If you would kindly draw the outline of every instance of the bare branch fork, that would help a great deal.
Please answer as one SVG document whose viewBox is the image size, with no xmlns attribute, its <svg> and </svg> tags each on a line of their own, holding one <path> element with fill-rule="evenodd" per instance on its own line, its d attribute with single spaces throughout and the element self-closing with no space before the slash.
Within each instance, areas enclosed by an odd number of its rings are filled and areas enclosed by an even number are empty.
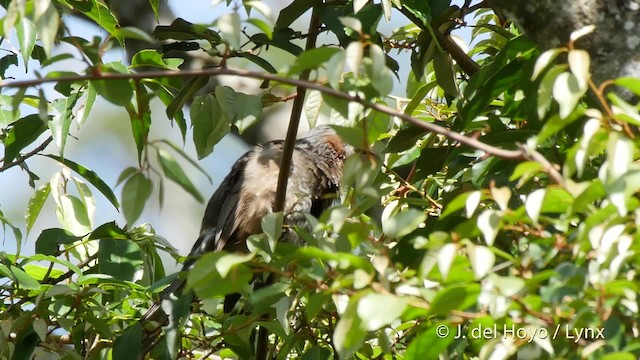
<svg viewBox="0 0 640 360">
<path fill-rule="evenodd" d="M 90 80 L 113 79 L 150 79 L 168 77 L 218 76 L 223 75 L 246 77 L 277 82 L 302 88 L 316 90 L 328 95 L 348 101 L 358 103 L 367 108 L 392 116 L 397 117 L 422 129 L 436 133 L 475 149 L 480 150 L 490 155 L 509 160 L 535 160 L 544 157 L 533 149 L 508 150 L 495 147 L 470 137 L 435 124 L 423 121 L 394 109 L 389 106 L 373 103 L 358 96 L 351 95 L 347 93 L 324 86 L 318 83 L 300 79 L 292 79 L 272 74 L 240 69 L 217 67 L 214 68 L 174 71 L 170 70 L 156 71 L 150 71 L 126 74 L 120 73 L 103 73 L 35 79 L 19 81 L 7 81 L 0 83 L 0 88 L 17 88 L 30 87 L 46 83 L 77 82 Z M 554 167 L 550 167 L 548 162 L 541 163 L 554 181 L 561 184 L 562 175 Z"/>
</svg>

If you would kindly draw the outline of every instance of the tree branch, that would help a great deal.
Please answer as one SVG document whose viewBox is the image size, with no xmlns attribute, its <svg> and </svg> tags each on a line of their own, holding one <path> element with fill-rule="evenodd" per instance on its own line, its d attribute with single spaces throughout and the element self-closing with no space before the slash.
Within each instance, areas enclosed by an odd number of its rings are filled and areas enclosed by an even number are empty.
<svg viewBox="0 0 640 360">
<path fill-rule="evenodd" d="M 307 87 L 301 84 L 297 86 L 297 95 L 294 100 L 291 113 L 281 159 L 278 177 L 277 188 L 274 206 L 274 212 L 284 211 L 286 199 L 287 186 L 295 143 L 304 104 Z M 317 15 L 317 9 L 318 3 L 313 8 L 309 25 L 309 33 L 306 40 L 305 51 L 315 48 L 317 37 L 321 23 L 320 19 Z M 266 360 L 269 354 L 268 331 L 266 327 L 260 326 L 256 348 L 256 360 Z M 301 72 L 299 76 L 299 80 L 308 81 L 311 70 L 308 69 Z M 273 274 L 267 278 L 267 283 L 272 282 L 275 275 Z M 262 318 L 268 317 L 268 314 Z M 323 2 L 319 1 L 320 5 Z"/>
<path fill-rule="evenodd" d="M 350 94 L 312 82 L 299 79 L 290 79 L 277 75 L 246 70 L 227 68 L 207 68 L 209 69 L 172 71 L 150 71 L 130 74 L 112 73 L 91 74 L 74 76 L 66 76 L 55 78 L 44 78 L 21 81 L 13 81 L 0 83 L 0 88 L 16 88 L 29 87 L 52 82 L 77 82 L 89 80 L 114 79 L 151 79 L 165 77 L 182 77 L 227 75 L 253 78 L 272 81 L 290 85 L 298 86 L 319 91 L 328 95 L 348 101 L 359 103 L 365 107 L 388 115 L 397 117 L 418 127 L 439 134 L 473 148 L 483 151 L 488 154 L 502 158 L 515 160 L 524 158 L 521 151 L 500 149 L 435 124 L 423 121 L 403 113 L 388 106 L 374 103 Z"/>
<path fill-rule="evenodd" d="M 442 135 L 461 144 L 484 152 L 489 155 L 508 160 L 517 160 L 530 159 L 541 163 L 550 174 L 553 180 L 561 184 L 558 180 L 562 178 L 546 159 L 542 162 L 535 159 L 544 159 L 542 155 L 534 150 L 526 150 L 521 147 L 517 150 L 509 150 L 496 147 L 438 125 L 418 119 L 385 105 L 374 103 L 356 96 L 313 82 L 300 79 L 292 79 L 273 74 L 247 70 L 217 67 L 207 69 L 174 71 L 170 70 L 150 71 L 129 74 L 115 73 L 104 73 L 56 77 L 58 78 L 42 78 L 29 80 L 4 82 L 0 83 L 0 88 L 16 88 L 29 87 L 52 82 L 77 82 L 90 80 L 111 79 L 151 79 L 165 77 L 182 77 L 227 75 L 245 77 L 271 81 L 316 90 L 328 95 L 348 101 L 360 104 L 367 108 L 395 117 L 427 131 Z"/>
<path fill-rule="evenodd" d="M 53 138 L 51 136 L 45 140 L 42 144 L 38 146 L 30 152 L 26 154 L 22 155 L 18 155 L 16 160 L 10 163 L 0 167 L 0 173 L 13 167 L 21 164 L 25 162 L 29 158 L 37 154 L 42 151 L 52 142 Z"/>
<path fill-rule="evenodd" d="M 425 24 L 413 14 L 403 7 L 398 10 L 423 31 L 428 31 L 433 33 L 436 39 L 442 48 L 450 54 L 452 58 L 456 61 L 463 71 L 469 75 L 474 75 L 481 67 L 459 47 L 450 37 L 443 34 L 436 28 L 432 28 L 430 31 L 426 24 Z"/>
</svg>

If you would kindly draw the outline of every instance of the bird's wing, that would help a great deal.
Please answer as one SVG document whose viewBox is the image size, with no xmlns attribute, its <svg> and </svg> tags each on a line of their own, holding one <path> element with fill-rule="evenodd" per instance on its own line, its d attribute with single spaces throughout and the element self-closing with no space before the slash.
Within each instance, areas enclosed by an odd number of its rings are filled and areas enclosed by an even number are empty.
<svg viewBox="0 0 640 360">
<path fill-rule="evenodd" d="M 226 247 L 229 239 L 235 230 L 234 226 L 228 226 L 235 215 L 240 196 L 240 192 L 246 166 L 253 152 L 253 150 L 246 153 L 233 165 L 232 169 L 212 196 L 209 201 L 204 214 L 201 225 L 200 237 L 190 252 L 190 256 L 196 256 L 210 251 L 219 250 Z"/>
</svg>

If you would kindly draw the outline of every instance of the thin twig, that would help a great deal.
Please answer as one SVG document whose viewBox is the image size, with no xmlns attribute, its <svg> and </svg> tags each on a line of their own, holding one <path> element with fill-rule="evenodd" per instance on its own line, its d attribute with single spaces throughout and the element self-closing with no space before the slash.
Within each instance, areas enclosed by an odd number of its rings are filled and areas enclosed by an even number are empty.
<svg viewBox="0 0 640 360">
<path fill-rule="evenodd" d="M 529 160 L 534 161 L 542 165 L 544 169 L 550 177 L 553 180 L 562 187 L 565 187 L 565 182 L 563 177 L 553 164 L 548 160 L 544 156 L 538 152 L 534 150 L 527 150 L 525 146 L 519 143 L 518 145 L 524 158 Z"/>
<path fill-rule="evenodd" d="M 285 206 L 287 185 L 291 165 L 295 142 L 304 104 L 305 96 L 307 87 L 302 85 L 297 85 L 297 95 L 294 100 L 282 154 L 279 171 L 276 195 L 274 207 L 275 212 L 283 211 Z M 317 14 L 317 5 L 312 7 L 312 12 L 309 27 L 309 35 L 306 40 L 305 51 L 315 48 L 317 37 L 321 23 L 320 19 Z M 256 360 L 266 360 L 269 354 L 268 331 L 266 327 L 261 326 L 258 334 L 258 338 L 256 348 Z M 311 72 L 309 68 L 299 74 L 299 80 L 308 81 Z M 273 274 L 267 278 L 267 283 L 274 280 Z M 262 317 L 268 320 L 268 314 L 267 314 Z"/>
<path fill-rule="evenodd" d="M 21 164 L 25 162 L 29 158 L 37 154 L 42 151 L 52 142 L 53 138 L 50 136 L 40 145 L 27 154 L 17 156 L 17 159 L 14 161 L 1 167 L 0 168 L 0 173 L 13 167 Z"/>
<path fill-rule="evenodd" d="M 227 75 L 252 78 L 271 81 L 316 90 L 331 96 L 360 104 L 365 107 L 403 120 L 427 131 L 442 135 L 461 144 L 484 152 L 489 155 L 508 160 L 517 160 L 530 159 L 542 164 L 549 173 L 552 179 L 559 184 L 564 185 L 562 177 L 556 169 L 539 153 L 534 150 L 527 150 L 521 147 L 517 150 L 510 150 L 498 148 L 462 134 L 432 123 L 418 119 L 385 105 L 374 103 L 359 97 L 313 82 L 297 79 L 291 79 L 277 75 L 246 70 L 219 67 L 206 69 L 173 71 L 172 70 L 152 71 L 131 74 L 113 73 L 104 73 L 57 77 L 59 78 L 43 78 L 20 81 L 13 81 L 0 83 L 0 88 L 18 88 L 35 86 L 40 84 L 54 82 L 76 82 L 103 79 L 152 79 L 166 77 L 182 77 Z"/>
<path fill-rule="evenodd" d="M 13 81 L 0 83 L 0 88 L 14 88 L 29 87 L 52 82 L 77 82 L 89 80 L 112 79 L 152 79 L 166 77 L 182 77 L 227 75 L 252 78 L 277 82 L 285 84 L 304 87 L 308 89 L 316 90 L 331 96 L 360 104 L 367 108 L 396 117 L 428 131 L 443 135 L 464 145 L 483 151 L 488 154 L 501 158 L 513 160 L 523 159 L 522 153 L 517 150 L 505 150 L 481 142 L 475 139 L 434 124 L 420 120 L 396 110 L 388 106 L 370 102 L 359 97 L 313 82 L 296 79 L 292 79 L 268 73 L 264 73 L 247 70 L 217 67 L 197 70 L 185 70 L 175 71 L 171 70 L 155 71 L 128 74 L 116 73 L 106 73 L 66 76 L 55 78 L 44 78 L 20 81 Z"/>
</svg>

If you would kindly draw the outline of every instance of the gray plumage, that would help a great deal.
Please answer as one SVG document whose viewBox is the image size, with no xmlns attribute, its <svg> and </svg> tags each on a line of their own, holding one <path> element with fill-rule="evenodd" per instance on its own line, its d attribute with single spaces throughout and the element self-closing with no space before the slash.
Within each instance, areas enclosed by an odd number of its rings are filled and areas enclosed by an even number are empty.
<svg viewBox="0 0 640 360">
<path fill-rule="evenodd" d="M 273 211 L 277 186 L 278 176 L 284 141 L 277 140 L 256 146 L 246 153 L 237 161 L 209 201 L 202 221 L 200 235 L 183 266 L 182 272 L 189 270 L 201 254 L 212 251 L 247 252 L 246 239 L 250 236 L 261 232 L 261 220 L 267 214 Z M 304 226 L 304 213 L 311 213 L 318 217 L 328 203 L 328 198 L 336 197 L 346 157 L 353 152 L 353 148 L 342 141 L 332 128 L 326 125 L 316 127 L 308 132 L 295 143 L 287 186 L 285 206 L 285 224 L 293 226 Z M 168 324 L 168 317 L 160 307 L 161 301 L 174 294 L 178 297 L 185 284 L 184 277 L 179 277 L 163 291 L 158 302 L 153 305 L 141 319 L 143 323 L 157 323 L 153 330 L 146 329 L 143 346 L 147 352 L 151 345 L 160 334 L 162 326 Z M 289 232 L 281 240 L 303 245 L 293 232 Z M 225 312 L 229 305 L 225 300 Z"/>
</svg>

